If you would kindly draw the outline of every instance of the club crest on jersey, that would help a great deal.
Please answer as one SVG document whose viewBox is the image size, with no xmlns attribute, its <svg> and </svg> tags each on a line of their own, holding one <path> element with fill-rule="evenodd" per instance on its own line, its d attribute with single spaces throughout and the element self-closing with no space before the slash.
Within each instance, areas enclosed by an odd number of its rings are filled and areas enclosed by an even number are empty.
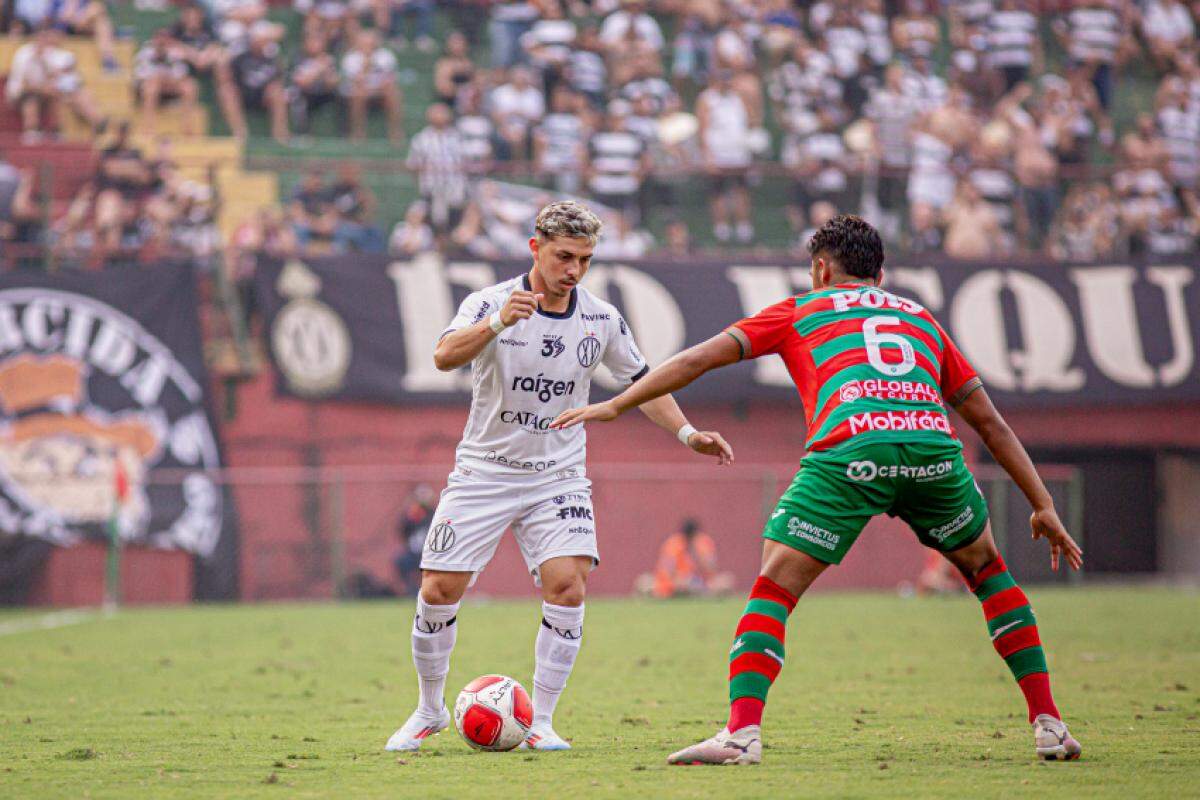
<svg viewBox="0 0 1200 800">
<path fill-rule="evenodd" d="M 558 335 L 544 335 L 542 344 L 541 355 L 545 357 L 549 357 L 556 358 L 562 354 L 566 348 L 562 341 L 562 336 Z"/>
<path fill-rule="evenodd" d="M 601 346 L 599 341 L 593 333 L 589 333 L 579 344 L 577 348 L 577 355 L 580 365 L 586 368 L 590 367 L 596 362 L 600 354 Z"/>
<path fill-rule="evenodd" d="M 444 553 L 450 550 L 454 546 L 456 539 L 456 533 L 451 524 L 449 519 L 438 524 L 431 529 L 428 535 L 427 544 L 430 551 L 434 553 Z"/>
</svg>

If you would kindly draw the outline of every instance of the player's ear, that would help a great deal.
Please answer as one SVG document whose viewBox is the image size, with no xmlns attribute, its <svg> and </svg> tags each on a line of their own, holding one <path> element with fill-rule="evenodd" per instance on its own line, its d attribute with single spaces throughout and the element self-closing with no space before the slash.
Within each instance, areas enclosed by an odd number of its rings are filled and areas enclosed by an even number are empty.
<svg viewBox="0 0 1200 800">
<path fill-rule="evenodd" d="M 878 275 L 876 276 L 875 283 L 876 286 L 882 286 L 884 281 L 884 270 L 881 265 Z"/>
<path fill-rule="evenodd" d="M 530 252 L 536 260 L 538 254 L 539 246 L 538 240 L 536 236 L 531 236 L 528 243 Z"/>
</svg>

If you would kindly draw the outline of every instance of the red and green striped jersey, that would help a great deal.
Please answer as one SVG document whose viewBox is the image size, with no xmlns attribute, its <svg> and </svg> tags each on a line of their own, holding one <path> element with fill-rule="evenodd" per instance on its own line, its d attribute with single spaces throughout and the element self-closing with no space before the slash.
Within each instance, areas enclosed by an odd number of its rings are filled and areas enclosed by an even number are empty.
<svg viewBox="0 0 1200 800">
<path fill-rule="evenodd" d="M 806 417 L 809 451 L 829 450 L 847 442 L 899 442 L 956 440 L 943 404 L 944 400 L 955 406 L 980 385 L 980 379 L 937 321 L 922 305 L 874 286 L 846 283 L 789 298 L 733 325 L 749 340 L 750 350 L 744 357 L 755 358 L 771 354 L 780 354 L 800 394 Z"/>
</svg>

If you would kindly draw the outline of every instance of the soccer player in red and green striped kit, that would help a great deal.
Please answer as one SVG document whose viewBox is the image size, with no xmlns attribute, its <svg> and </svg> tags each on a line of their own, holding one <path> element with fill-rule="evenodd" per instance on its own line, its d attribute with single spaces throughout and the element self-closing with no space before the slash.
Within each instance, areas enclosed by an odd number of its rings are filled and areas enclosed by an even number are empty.
<svg viewBox="0 0 1200 800">
<path fill-rule="evenodd" d="M 1083 554 L 1059 520 L 1050 496 L 1023 447 L 991 403 L 977 375 L 933 316 L 916 302 L 882 290 L 884 250 L 877 231 L 859 217 L 843 215 L 828 221 L 809 241 L 813 290 L 774 305 L 666 361 L 613 400 L 565 412 L 552 425 L 562 427 L 586 421 L 607 421 L 651 399 L 681 389 L 711 369 L 772 354 L 781 356 L 800 392 L 807 421 L 808 451 L 794 480 L 765 526 L 762 567 L 735 633 L 730 655 L 730 714 L 727 726 L 713 737 L 669 756 L 671 764 L 752 764 L 761 761 L 761 721 L 769 689 L 784 664 L 786 623 L 802 594 L 825 569 L 840 562 L 870 518 L 883 512 L 906 520 L 922 543 L 939 551 L 958 568 L 981 603 L 992 643 L 1011 671 L 1026 700 L 1038 756 L 1052 760 L 1078 758 L 1082 747 L 1069 733 L 1052 698 L 1045 655 L 1029 600 L 1009 572 L 994 542 L 984 500 L 964 461 L 945 409 L 952 406 L 973 429 L 1032 504 L 1032 537 L 1048 539 L 1054 570 L 1062 559 L 1078 570 Z"/>
</svg>

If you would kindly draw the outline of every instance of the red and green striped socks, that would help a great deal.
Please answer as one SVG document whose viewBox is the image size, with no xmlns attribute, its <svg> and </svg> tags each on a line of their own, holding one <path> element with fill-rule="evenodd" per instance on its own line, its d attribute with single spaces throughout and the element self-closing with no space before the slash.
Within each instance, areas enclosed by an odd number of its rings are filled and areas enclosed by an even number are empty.
<svg viewBox="0 0 1200 800">
<path fill-rule="evenodd" d="M 971 581 L 971 589 L 981 602 L 994 648 L 1005 661 L 1019 685 L 1027 701 L 1030 722 L 1043 713 L 1060 718 L 1050 691 L 1047 663 L 1033 612 L 1027 597 L 1011 576 L 1002 558 L 998 556 Z"/>
<path fill-rule="evenodd" d="M 765 576 L 759 576 L 751 591 L 748 603 L 736 630 L 735 637 L 730 653 L 729 679 L 730 683 L 731 714 L 727 728 L 732 732 L 748 725 L 759 725 L 769 689 L 782 667 L 785 655 L 784 646 L 787 619 L 799 599 Z"/>
</svg>

